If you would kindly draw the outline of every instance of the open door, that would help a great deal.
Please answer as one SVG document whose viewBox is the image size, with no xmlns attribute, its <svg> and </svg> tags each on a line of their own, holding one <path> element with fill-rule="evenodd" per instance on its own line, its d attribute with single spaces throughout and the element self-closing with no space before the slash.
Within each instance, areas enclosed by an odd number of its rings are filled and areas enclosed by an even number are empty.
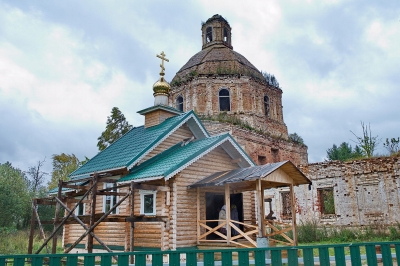
<svg viewBox="0 0 400 266">
<path fill-rule="evenodd" d="M 206 192 L 206 220 L 218 220 L 220 211 L 223 205 L 225 204 L 224 199 L 225 198 L 224 194 L 218 194 L 210 192 Z M 235 205 L 238 211 L 238 217 L 240 222 L 243 222 L 243 196 L 241 192 L 237 194 L 230 194 L 231 200 L 231 206 Z M 209 227 L 213 228 L 219 225 L 217 221 L 211 221 L 206 223 Z M 208 240 L 216 239 L 220 237 L 215 234 L 211 234 L 207 236 Z M 240 225 L 241 230 L 243 225 Z"/>
</svg>

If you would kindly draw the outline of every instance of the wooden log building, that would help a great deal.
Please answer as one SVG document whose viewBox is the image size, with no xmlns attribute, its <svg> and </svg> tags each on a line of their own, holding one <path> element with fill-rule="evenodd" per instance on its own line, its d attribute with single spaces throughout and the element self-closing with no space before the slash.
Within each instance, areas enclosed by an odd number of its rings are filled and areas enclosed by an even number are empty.
<svg viewBox="0 0 400 266">
<path fill-rule="evenodd" d="M 144 126 L 134 128 L 71 174 L 71 181 L 60 183 L 58 189 L 52 191 L 54 197 L 46 200 L 47 204 L 57 204 L 54 233 L 45 240 L 40 252 L 53 238 L 53 253 L 55 249 L 57 231 L 63 230 L 62 241 L 65 252 L 76 251 L 91 252 L 95 249 L 128 251 L 146 248 L 168 250 L 206 245 L 217 245 L 247 247 L 258 246 L 257 238 L 271 237 L 280 233 L 286 241 L 276 240 L 288 245 L 297 245 L 295 229 L 296 222 L 293 186 L 312 183 L 289 161 L 257 166 L 230 134 L 211 136 L 193 111 L 183 112 L 168 106 L 169 85 L 164 79 L 164 68 L 162 63 L 161 78 L 153 86 L 155 101 L 154 106 L 137 112 L 145 116 Z M 271 215 L 264 214 L 264 189 L 289 186 L 292 194 L 293 217 L 291 225 L 277 224 Z M 219 220 L 220 209 L 226 205 L 226 220 Z M 233 204 L 238 212 L 237 220 L 232 220 L 230 214 Z M 58 217 L 60 207 L 65 209 L 65 217 Z M 37 204 L 45 204 L 43 200 L 36 199 L 34 203 L 34 211 Z M 286 234 L 293 229 L 293 239 Z M 220 228 L 226 228 L 226 234 L 221 233 Z M 159 57 L 165 60 L 163 52 Z M 30 253 L 34 250 L 30 244 Z"/>
</svg>

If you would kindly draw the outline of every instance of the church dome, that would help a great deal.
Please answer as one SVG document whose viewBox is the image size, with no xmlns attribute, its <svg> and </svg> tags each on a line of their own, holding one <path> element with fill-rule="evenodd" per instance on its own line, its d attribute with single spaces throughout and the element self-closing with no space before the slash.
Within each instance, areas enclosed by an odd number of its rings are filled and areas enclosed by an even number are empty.
<svg viewBox="0 0 400 266">
<path fill-rule="evenodd" d="M 170 88 L 170 86 L 168 82 L 167 83 L 162 75 L 159 80 L 155 83 L 154 83 L 153 87 L 154 95 L 163 94 L 169 96 Z"/>
<path fill-rule="evenodd" d="M 217 14 L 207 20 L 202 26 L 202 37 L 203 43 L 202 50 L 190 58 L 188 62 L 177 72 L 170 85 L 177 85 L 199 75 L 238 75 L 240 76 L 245 75 L 256 79 L 265 80 L 261 72 L 242 55 L 234 51 L 231 42 L 231 28 L 228 22 L 221 16 Z"/>
</svg>

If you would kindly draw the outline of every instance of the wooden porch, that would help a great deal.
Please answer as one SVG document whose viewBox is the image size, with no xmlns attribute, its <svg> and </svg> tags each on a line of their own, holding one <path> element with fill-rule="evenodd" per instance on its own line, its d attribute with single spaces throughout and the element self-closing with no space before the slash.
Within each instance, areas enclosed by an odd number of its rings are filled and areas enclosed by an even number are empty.
<svg viewBox="0 0 400 266">
<path fill-rule="evenodd" d="M 188 187 L 197 189 L 197 245 L 212 245 L 216 247 L 231 246 L 249 248 L 266 246 L 265 241 L 269 241 L 269 245 L 276 245 L 295 246 L 299 243 L 297 242 L 296 223 L 296 214 L 294 190 L 294 186 L 311 183 L 290 161 L 283 162 L 264 166 L 258 166 L 230 171 L 216 173 Z M 269 214 L 266 218 L 265 207 L 264 190 L 279 187 L 289 187 L 291 198 L 291 223 L 286 223 L 279 221 L 273 220 Z M 256 219 L 251 221 L 239 221 L 231 219 L 231 194 L 241 193 L 251 191 L 255 196 L 255 204 L 251 207 L 255 209 L 256 215 Z M 201 196 L 205 192 L 209 192 L 220 193 L 224 195 L 224 203 L 226 207 L 226 220 L 221 220 L 217 219 L 211 220 L 204 219 L 201 214 L 201 209 L 207 207 L 201 205 Z M 221 232 L 220 228 L 226 228 L 226 234 Z M 219 223 L 215 226 L 210 226 L 211 223 Z M 208 237 L 214 234 L 214 240 Z"/>
</svg>

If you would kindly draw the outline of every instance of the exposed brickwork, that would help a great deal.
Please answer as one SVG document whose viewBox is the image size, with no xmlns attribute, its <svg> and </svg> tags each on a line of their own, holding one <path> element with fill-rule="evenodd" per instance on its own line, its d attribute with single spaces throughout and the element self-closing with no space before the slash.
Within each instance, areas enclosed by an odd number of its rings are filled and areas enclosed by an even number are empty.
<svg viewBox="0 0 400 266">
<path fill-rule="evenodd" d="M 173 86 L 171 90 L 171 94 L 169 98 L 169 104 L 175 107 L 176 98 L 181 95 L 184 100 L 184 111 L 194 110 L 200 116 L 205 116 L 216 117 L 221 113 L 219 110 L 219 98 L 218 93 L 221 88 L 226 88 L 230 91 L 231 111 L 225 112 L 229 116 L 234 116 L 254 128 L 287 140 L 288 134 L 287 128 L 283 120 L 282 101 L 282 90 L 258 81 L 246 76 L 226 76 L 222 75 L 211 77 L 196 77 L 187 83 L 180 86 Z M 268 115 L 265 114 L 264 101 L 264 95 L 268 95 L 270 103 Z"/>
<path fill-rule="evenodd" d="M 299 219 L 304 221 L 308 219 L 318 219 L 320 223 L 343 226 L 354 226 L 396 224 L 400 219 L 400 201 L 399 197 L 400 193 L 400 156 L 396 157 L 386 157 L 374 158 L 342 163 L 338 161 L 317 163 L 306 165 L 300 167 L 301 171 L 313 182 L 312 189 L 308 190 L 308 186 L 296 187 L 295 191 L 297 206 L 297 214 Z M 324 188 L 333 188 L 333 197 L 335 208 L 335 214 L 324 215 L 320 212 L 322 203 L 317 191 Z M 273 196 L 275 200 L 275 206 L 278 219 L 283 219 L 279 216 L 281 205 L 281 200 L 279 197 L 280 190 L 271 191 L 266 194 Z"/>
<path fill-rule="evenodd" d="M 239 127 L 228 123 L 223 123 L 211 121 L 203 121 L 203 124 L 211 135 L 215 135 L 227 132 L 229 132 L 241 146 L 251 157 L 257 164 L 263 164 L 288 160 L 292 161 L 295 165 L 306 164 L 308 163 L 307 147 L 305 146 L 290 142 L 283 139 L 275 138 L 270 136 L 258 134 L 257 132 Z"/>
</svg>

